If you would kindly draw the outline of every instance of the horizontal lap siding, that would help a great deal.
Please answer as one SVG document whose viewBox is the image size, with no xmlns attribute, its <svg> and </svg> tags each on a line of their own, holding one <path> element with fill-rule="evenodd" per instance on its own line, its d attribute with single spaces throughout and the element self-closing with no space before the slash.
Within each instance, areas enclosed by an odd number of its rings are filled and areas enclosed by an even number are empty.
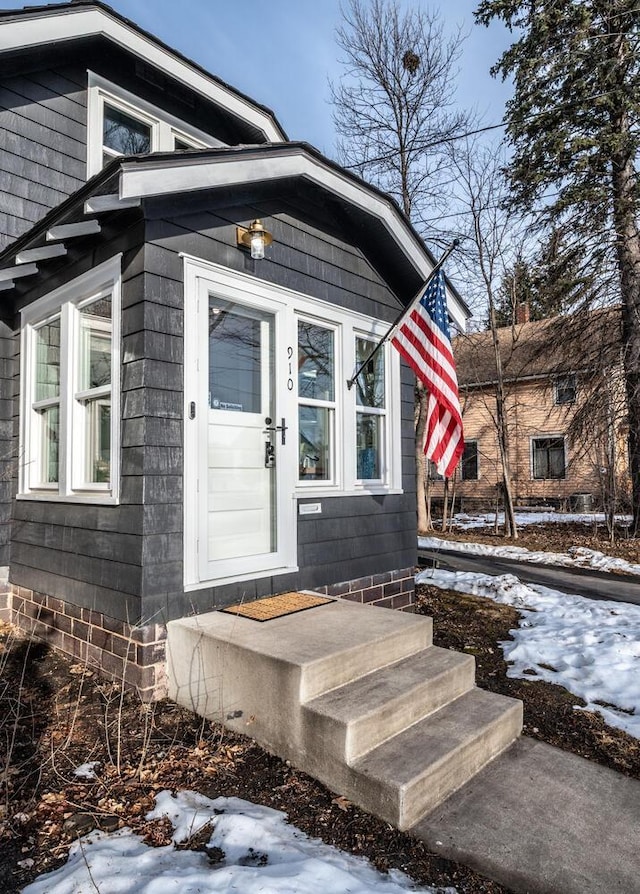
<svg viewBox="0 0 640 894">
<path fill-rule="evenodd" d="M 182 363 L 182 323 L 175 310 L 181 307 L 183 267 L 180 251 L 218 263 L 239 271 L 254 272 L 262 279 L 347 308 L 391 321 L 398 313 L 398 301 L 358 249 L 317 228 L 313 223 L 296 219 L 296 210 L 281 202 L 275 217 L 273 205 L 160 216 L 148 222 L 145 273 L 146 300 L 133 316 L 140 331 L 125 334 L 125 380 L 152 383 L 152 394 L 146 397 L 148 410 L 158 406 L 173 426 L 182 412 L 182 388 L 172 390 L 178 381 L 178 370 L 173 365 Z M 298 573 L 227 585 L 184 594 L 182 556 L 178 557 L 176 543 L 182 550 L 181 521 L 171 487 L 163 504 L 161 493 L 154 494 L 154 509 L 164 511 L 174 527 L 156 533 L 167 537 L 151 541 L 148 555 L 152 562 L 143 572 L 144 611 L 149 617 L 155 613 L 170 618 L 244 599 L 251 599 L 292 588 L 311 588 L 414 565 L 416 558 L 416 538 L 413 418 L 413 378 L 403 365 L 402 412 L 403 495 L 321 497 L 322 516 L 299 517 Z M 275 238 L 267 258 L 255 264 L 235 246 L 235 224 L 261 217 Z M 177 458 L 183 456 L 177 440 L 182 427 L 170 430 L 176 452 L 157 458 L 158 463 L 172 463 L 166 473 L 171 481 Z M 128 346 L 137 338 L 145 355 L 144 363 Z M 166 393 L 159 394 L 159 381 L 166 383 Z M 140 414 L 146 410 L 138 398 Z"/>
<path fill-rule="evenodd" d="M 413 456 L 413 390 L 410 372 L 403 367 L 402 406 L 403 482 L 406 492 L 400 495 L 321 498 L 323 515 L 298 519 L 300 573 L 185 593 L 183 563 L 183 261 L 179 254 L 184 251 L 241 270 L 254 264 L 236 248 L 234 214 L 198 215 L 148 221 L 146 235 L 133 217 L 106 222 L 95 252 L 82 254 L 69 271 L 65 265 L 19 300 L 24 305 L 120 251 L 125 251 L 123 265 L 121 453 L 122 479 L 119 507 L 87 506 L 20 500 L 15 505 L 11 581 L 26 588 L 42 591 L 130 622 L 158 622 L 243 598 L 253 598 L 293 587 L 315 587 L 413 565 L 415 558 L 415 522 Z M 240 221 L 262 214 L 278 241 L 257 269 L 260 277 L 316 297 L 389 320 L 397 314 L 397 301 L 359 251 L 284 212 L 276 219 L 268 218 L 263 209 L 242 208 Z"/>
<path fill-rule="evenodd" d="M 140 499 L 143 505 L 142 575 L 141 584 L 144 617 L 158 623 L 185 612 L 176 610 L 176 604 L 183 604 L 183 333 L 183 298 L 182 261 L 172 254 L 167 256 L 152 245 L 145 248 L 143 269 L 131 282 L 124 299 L 127 314 L 123 319 L 123 379 L 126 394 L 123 410 L 123 474 L 128 475 L 128 485 L 122 499 Z"/>
<path fill-rule="evenodd" d="M 81 71 L 56 71 L 46 70 L 27 75 L 2 79 L 0 86 L 0 178 L 3 184 L 0 201 L 0 249 L 29 228 L 82 184 L 86 176 L 86 74 Z"/>
<path fill-rule="evenodd" d="M 121 378 L 121 454 L 122 476 L 120 505 L 110 506 L 21 499 L 14 502 L 11 544 L 11 580 L 14 584 L 49 595 L 133 624 L 144 622 L 140 606 L 145 521 L 144 488 L 139 488 L 142 472 L 137 459 L 140 437 L 134 421 L 125 417 L 125 411 L 139 388 L 138 382 L 129 378 L 125 365 Z M 123 253 L 122 293 L 123 297 L 122 322 L 123 332 L 137 331 L 136 303 L 129 296 L 137 294 L 137 282 L 143 274 L 143 225 L 124 217 L 103 230 L 104 239 L 97 243 L 73 265 L 65 265 L 47 278 L 40 277 L 37 288 L 20 299 L 24 305 L 86 272 L 119 252 Z M 122 338 L 123 353 L 127 336 Z"/>
<path fill-rule="evenodd" d="M 567 435 L 572 417 L 578 405 L 557 406 L 554 402 L 554 388 L 551 379 L 545 382 L 524 382 L 507 388 L 506 413 L 509 441 L 509 458 L 515 502 L 526 503 L 549 500 L 563 501 L 575 493 L 585 491 L 599 495 L 600 487 L 598 472 L 602 459 L 596 439 L 591 444 L 582 439 L 576 445 L 566 441 L 566 479 L 537 480 L 532 477 L 531 438 Z M 479 457 L 478 461 L 479 479 L 475 481 L 456 481 L 456 494 L 464 500 L 478 500 L 489 506 L 495 503 L 498 483 L 502 477 L 495 423 L 495 391 L 471 388 L 463 399 L 464 408 L 463 417 L 464 432 L 466 441 L 477 441 Z M 442 486 L 436 482 L 433 489 L 439 497 L 442 493 Z"/>
</svg>

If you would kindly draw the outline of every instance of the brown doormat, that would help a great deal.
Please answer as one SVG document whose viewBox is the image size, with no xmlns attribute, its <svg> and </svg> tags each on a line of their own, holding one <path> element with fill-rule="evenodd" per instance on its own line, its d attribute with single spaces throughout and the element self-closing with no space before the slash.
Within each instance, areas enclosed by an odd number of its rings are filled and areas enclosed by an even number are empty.
<svg viewBox="0 0 640 894">
<path fill-rule="evenodd" d="M 302 611 L 334 601 L 330 598 L 299 592 L 289 592 L 237 605 L 228 606 L 220 611 L 238 615 L 250 619 L 263 622 Z"/>
</svg>

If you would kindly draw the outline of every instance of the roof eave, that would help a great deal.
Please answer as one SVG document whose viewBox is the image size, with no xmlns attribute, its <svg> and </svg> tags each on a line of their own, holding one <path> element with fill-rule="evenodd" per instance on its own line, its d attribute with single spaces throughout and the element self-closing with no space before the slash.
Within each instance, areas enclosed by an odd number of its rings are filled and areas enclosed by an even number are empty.
<svg viewBox="0 0 640 894">
<path fill-rule="evenodd" d="M 0 53 L 86 37 L 104 36 L 155 66 L 201 95 L 254 126 L 264 134 L 265 140 L 273 142 L 287 141 L 287 136 L 272 110 L 256 102 L 209 72 L 114 10 L 106 4 L 92 0 L 74 2 L 0 12 Z"/>
<path fill-rule="evenodd" d="M 248 184 L 275 182 L 294 178 L 310 182 L 357 209 L 382 228 L 420 279 L 426 280 L 434 266 L 435 260 L 397 205 L 389 196 L 342 169 L 305 143 L 278 143 L 268 146 L 228 147 L 180 153 L 160 153 L 116 159 L 30 230 L 0 253 L 0 267 L 10 267 L 18 253 L 40 243 L 50 229 L 57 224 L 86 218 L 86 214 L 97 214 L 129 207 L 147 199 L 199 191 L 238 187 Z M 462 329 L 470 312 L 450 286 L 447 290 L 447 301 L 450 317 Z M 414 295 L 404 295 L 403 299 L 407 304 Z"/>
</svg>

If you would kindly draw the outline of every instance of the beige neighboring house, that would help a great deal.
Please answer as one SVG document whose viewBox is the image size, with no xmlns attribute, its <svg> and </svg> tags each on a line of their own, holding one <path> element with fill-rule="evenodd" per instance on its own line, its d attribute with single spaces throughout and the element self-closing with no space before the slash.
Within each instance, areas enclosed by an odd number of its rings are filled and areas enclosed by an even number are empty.
<svg viewBox="0 0 640 894">
<path fill-rule="evenodd" d="M 497 330 L 505 387 L 505 401 L 514 502 L 516 506 L 545 506 L 581 510 L 609 505 L 612 492 L 623 502 L 630 486 L 626 424 L 626 408 L 621 364 L 620 313 L 618 308 L 529 322 L 526 308 L 521 308 L 520 323 Z M 502 474 L 496 427 L 496 359 L 490 330 L 457 336 L 453 341 L 463 412 L 465 452 L 454 479 L 457 507 L 468 510 L 493 507 L 500 496 Z M 442 484 L 432 481 L 432 492 L 436 500 L 442 493 Z"/>
</svg>

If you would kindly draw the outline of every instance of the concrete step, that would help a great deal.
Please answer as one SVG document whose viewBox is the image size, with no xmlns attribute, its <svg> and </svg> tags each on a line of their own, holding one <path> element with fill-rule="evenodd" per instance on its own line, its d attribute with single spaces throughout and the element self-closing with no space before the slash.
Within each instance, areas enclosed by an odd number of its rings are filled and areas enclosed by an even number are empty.
<svg viewBox="0 0 640 894">
<path fill-rule="evenodd" d="M 230 728 L 249 734 L 272 750 L 293 760 L 297 759 L 301 730 L 301 704 L 388 665 L 424 650 L 432 643 L 432 622 L 430 618 L 342 601 L 261 623 L 223 612 L 213 612 L 168 623 L 167 655 L 169 694 L 175 701 L 205 717 L 222 720 Z"/>
<path fill-rule="evenodd" d="M 353 763 L 349 789 L 345 794 L 361 806 L 403 830 L 410 827 L 468 780 L 516 739 L 522 728 L 522 702 L 478 689 L 472 689 L 437 712 L 416 723 Z"/>
<path fill-rule="evenodd" d="M 337 759 L 351 763 L 383 742 L 473 688 L 475 676 L 475 661 L 472 656 L 432 646 L 426 649 L 315 698 L 303 705 L 303 715 L 307 730 L 307 751 L 317 753 L 317 761 L 327 764 Z"/>
<path fill-rule="evenodd" d="M 170 696 L 182 705 L 256 739 L 264 747 L 286 759 L 358 805 L 402 829 L 411 827 L 518 737 L 522 724 L 522 703 L 473 688 L 474 658 L 432 646 L 432 619 L 339 600 L 317 608 L 261 623 L 219 611 L 168 623 L 167 659 Z"/>
</svg>

